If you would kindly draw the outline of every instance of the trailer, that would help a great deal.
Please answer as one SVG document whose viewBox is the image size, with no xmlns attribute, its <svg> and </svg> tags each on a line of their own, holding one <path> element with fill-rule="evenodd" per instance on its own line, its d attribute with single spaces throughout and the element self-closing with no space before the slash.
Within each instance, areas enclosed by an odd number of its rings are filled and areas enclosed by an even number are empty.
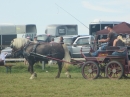
<svg viewBox="0 0 130 97">
<path fill-rule="evenodd" d="M 33 39 L 34 37 L 35 35 L 36 37 L 37 32 L 36 25 L 34 24 L 18 25 L 10 24 L 0 24 L 0 47 L 1 49 L 9 46 L 12 39 L 13 40 L 15 38 L 24 38 L 29 37 Z"/>
<path fill-rule="evenodd" d="M 89 35 L 91 35 L 95 36 L 97 32 L 98 31 L 103 30 L 106 26 L 111 25 L 109 26 L 114 26 L 121 23 L 121 21 L 103 21 L 99 20 L 95 20 L 89 24 Z"/>
</svg>

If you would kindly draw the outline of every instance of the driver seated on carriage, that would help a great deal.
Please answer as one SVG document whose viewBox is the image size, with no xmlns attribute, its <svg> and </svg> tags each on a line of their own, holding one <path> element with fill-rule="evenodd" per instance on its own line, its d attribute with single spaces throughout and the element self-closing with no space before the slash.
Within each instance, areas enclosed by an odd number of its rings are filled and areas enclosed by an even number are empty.
<svg viewBox="0 0 130 97">
<path fill-rule="evenodd" d="M 101 50 L 106 50 L 106 47 L 109 46 L 113 46 L 113 43 L 114 41 L 117 37 L 117 33 L 114 31 L 112 26 L 107 26 L 107 29 L 109 32 L 107 36 L 107 39 L 102 39 L 97 41 L 100 42 L 108 42 L 108 44 L 103 44 L 105 45 L 101 46 L 101 48 L 96 51 L 92 53 L 91 52 L 91 56 L 96 57 L 98 56 L 98 52 L 103 51 Z"/>
</svg>

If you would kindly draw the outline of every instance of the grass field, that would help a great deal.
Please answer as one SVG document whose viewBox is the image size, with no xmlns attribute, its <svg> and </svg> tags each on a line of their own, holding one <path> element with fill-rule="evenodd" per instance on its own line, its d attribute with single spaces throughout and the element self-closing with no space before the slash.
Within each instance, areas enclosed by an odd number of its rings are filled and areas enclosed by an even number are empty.
<svg viewBox="0 0 130 97">
<path fill-rule="evenodd" d="M 7 74 L 5 70 L 6 70 L 5 67 L 0 67 L 0 97 L 130 97 L 130 88 L 129 83 L 130 85 L 130 79 L 111 80 L 107 78 L 102 78 L 94 80 L 87 80 L 82 77 L 80 68 L 76 66 L 72 66 L 70 67 L 70 71 L 72 78 L 67 78 L 64 73 L 64 68 L 63 71 L 60 78 L 56 79 L 55 78 L 55 77 L 57 73 L 57 66 L 50 66 L 52 67 L 46 66 L 45 70 L 42 70 L 40 64 L 36 64 L 34 67 L 36 72 L 37 72 L 38 76 L 36 79 L 31 80 L 29 79 L 30 75 L 30 74 L 27 70 L 27 66 L 25 66 L 21 63 L 20 65 L 20 63 L 15 66 L 12 67 L 12 71 L 11 75 L 10 73 Z"/>
</svg>

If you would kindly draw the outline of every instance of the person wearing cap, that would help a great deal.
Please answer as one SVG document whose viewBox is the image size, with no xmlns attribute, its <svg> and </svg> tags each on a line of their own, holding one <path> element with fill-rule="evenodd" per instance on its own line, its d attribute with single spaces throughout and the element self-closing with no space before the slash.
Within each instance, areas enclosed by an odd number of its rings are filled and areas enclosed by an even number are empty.
<svg viewBox="0 0 130 97">
<path fill-rule="evenodd" d="M 37 36 L 35 36 L 33 41 L 34 43 L 38 43 L 37 38 Z"/>
<path fill-rule="evenodd" d="M 114 31 L 112 26 L 108 26 L 106 27 L 109 32 L 107 36 L 107 39 L 102 39 L 97 41 L 100 42 L 108 42 L 108 43 L 102 46 L 100 46 L 102 47 L 93 53 L 91 53 L 91 57 L 92 56 L 96 57 L 97 56 L 99 51 L 104 50 L 106 50 L 106 47 L 109 46 L 113 46 L 113 43 L 114 41 L 117 37 L 117 33 Z"/>
<path fill-rule="evenodd" d="M 108 26 L 106 27 L 109 32 L 107 36 L 107 39 L 102 39 L 97 41 L 100 42 L 108 42 L 108 45 L 106 46 L 113 46 L 113 42 L 117 37 L 117 33 L 114 31 L 112 26 Z"/>
</svg>

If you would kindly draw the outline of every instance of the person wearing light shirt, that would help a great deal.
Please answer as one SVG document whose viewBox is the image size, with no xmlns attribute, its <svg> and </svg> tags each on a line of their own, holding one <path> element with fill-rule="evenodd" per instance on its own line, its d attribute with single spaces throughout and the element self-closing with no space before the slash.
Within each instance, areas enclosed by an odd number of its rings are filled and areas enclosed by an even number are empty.
<svg viewBox="0 0 130 97">
<path fill-rule="evenodd" d="M 3 66 L 5 62 L 5 58 L 7 54 L 8 53 L 1 53 L 1 50 L 0 53 L 0 66 Z"/>
</svg>

